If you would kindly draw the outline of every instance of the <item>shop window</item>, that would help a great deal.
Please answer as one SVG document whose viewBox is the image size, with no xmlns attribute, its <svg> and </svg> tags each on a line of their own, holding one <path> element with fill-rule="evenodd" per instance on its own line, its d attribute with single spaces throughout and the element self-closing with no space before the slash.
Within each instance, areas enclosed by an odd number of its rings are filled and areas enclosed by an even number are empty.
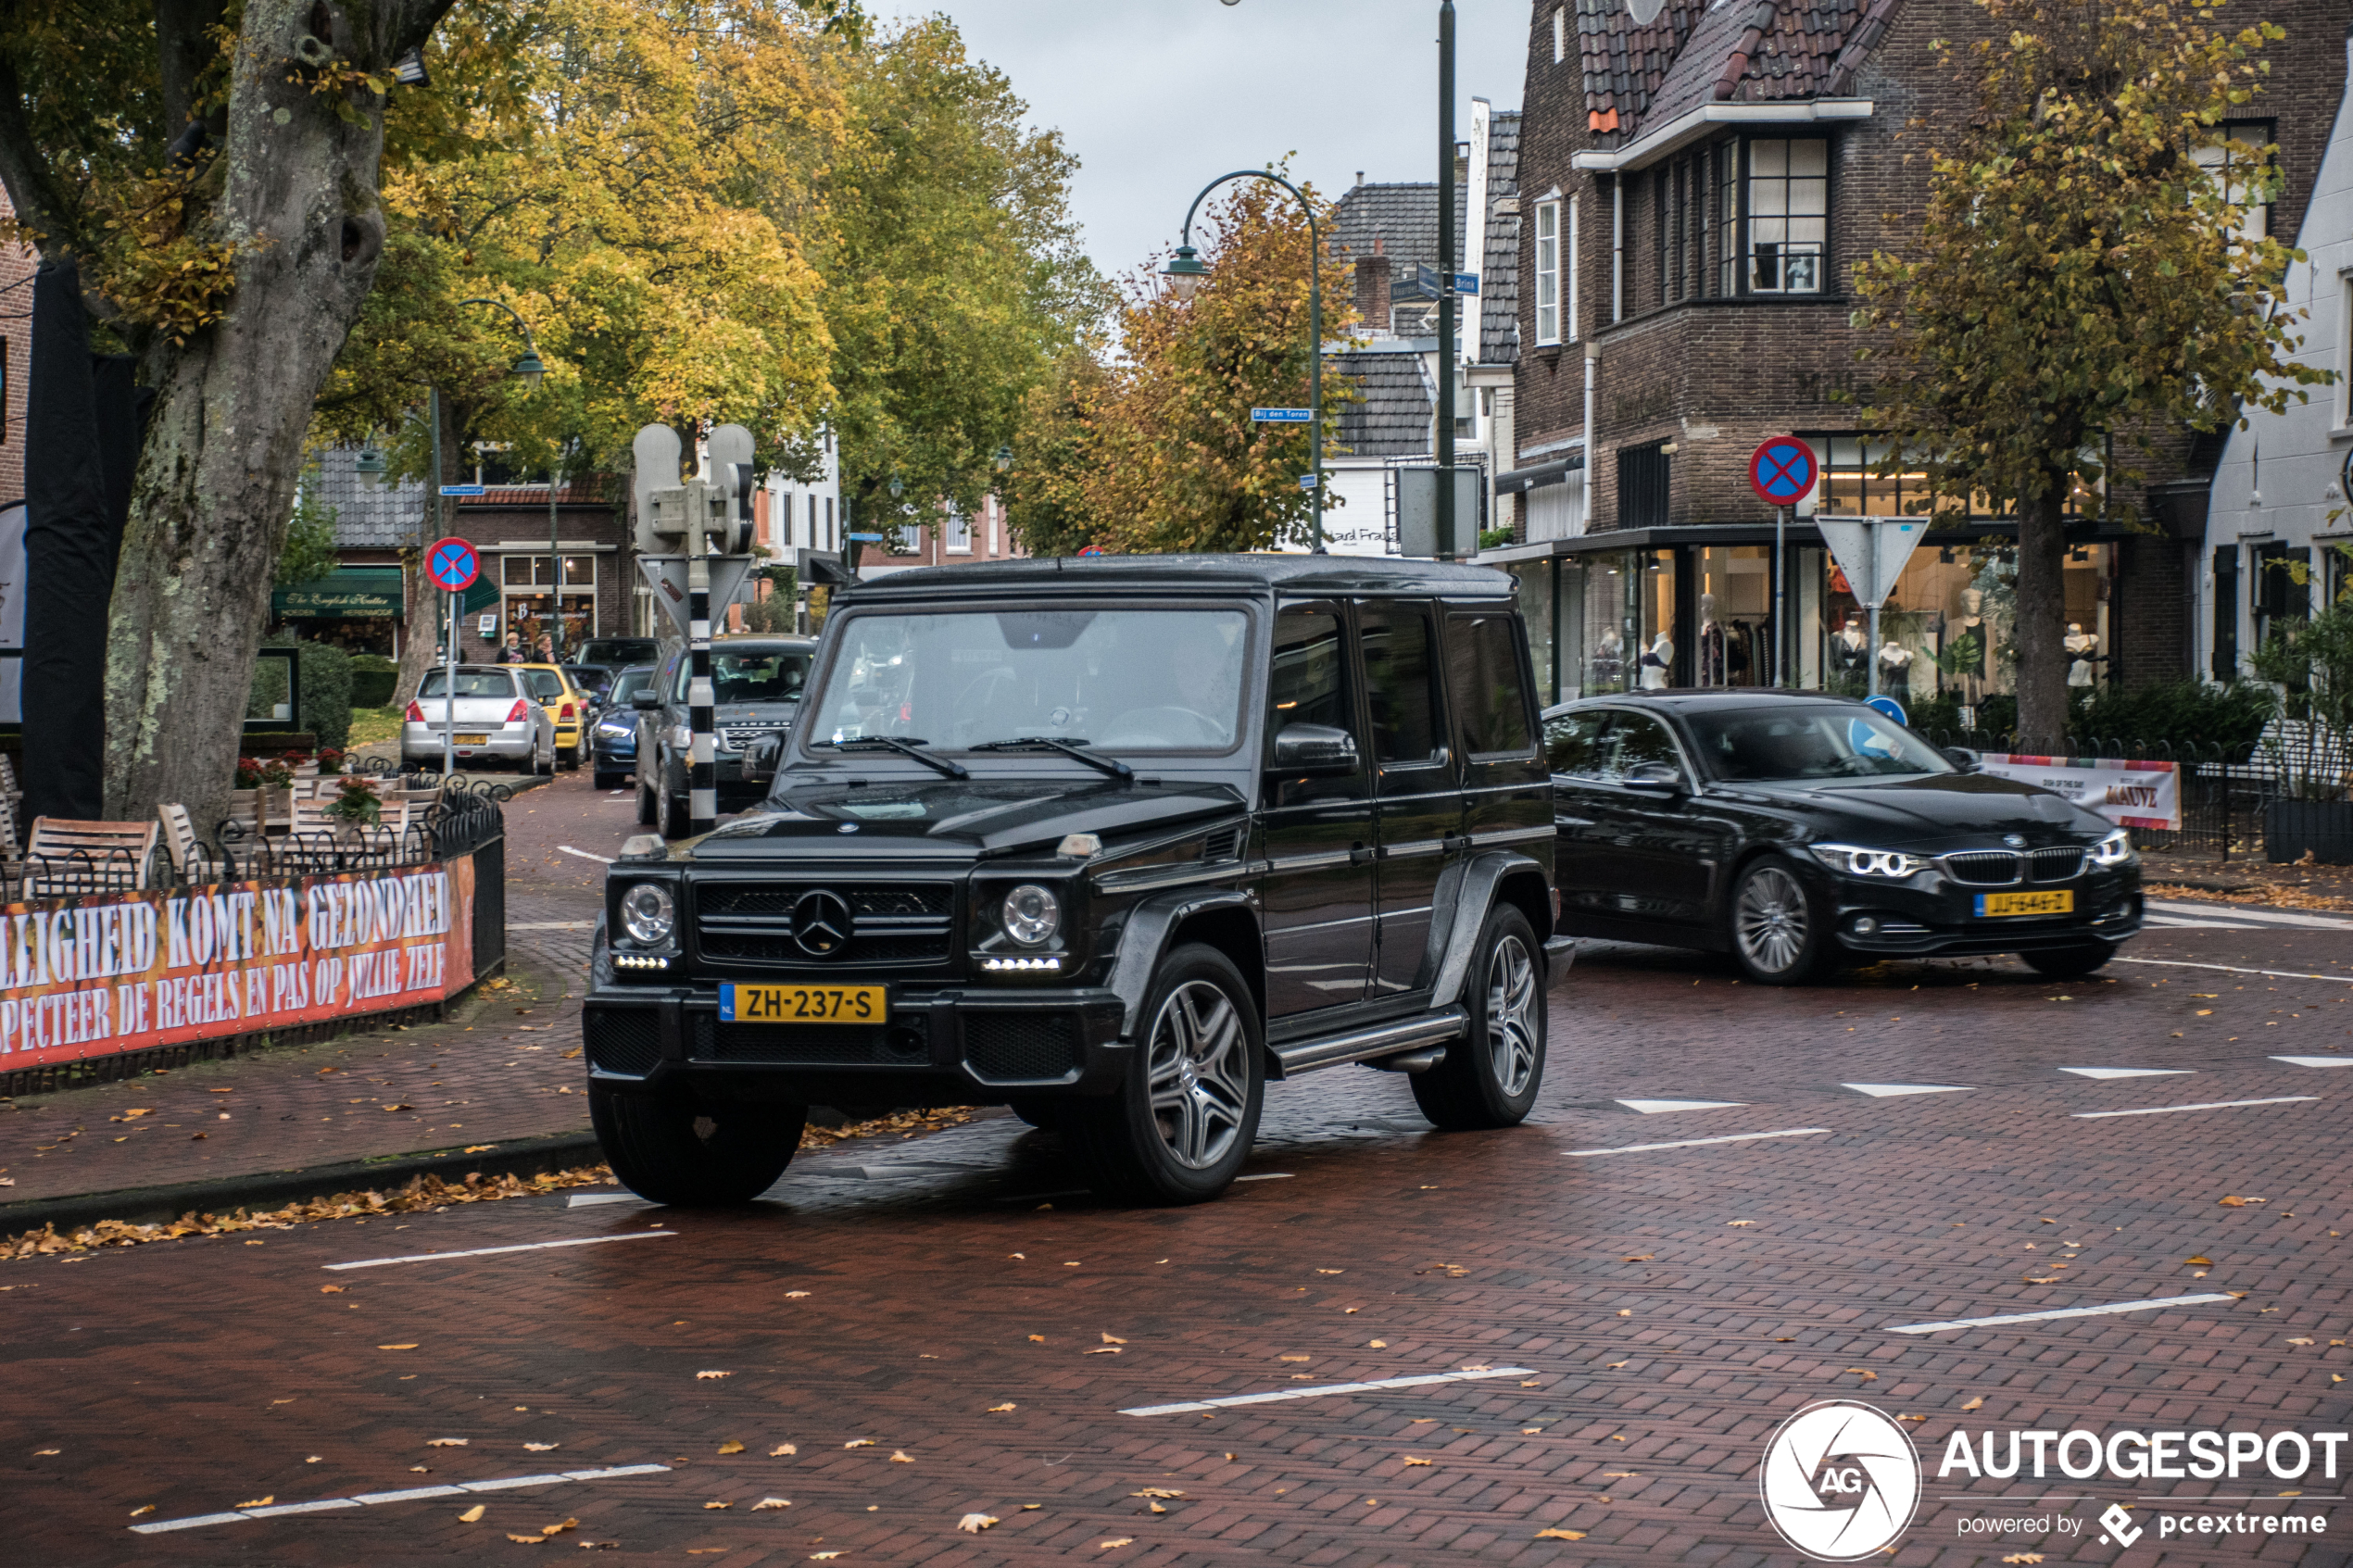
<svg viewBox="0 0 2353 1568">
<path fill-rule="evenodd" d="M 1669 505 L 1669 458 L 1663 442 L 1655 442 L 1618 449 L 1617 467 L 1619 527 L 1657 527 L 1667 523 Z"/>
<path fill-rule="evenodd" d="M 1771 560 L 1768 546 L 1707 546 L 1696 551 L 1698 623 L 1691 684 L 1704 687 L 1770 685 L 1772 678 L 1770 604 Z"/>
<path fill-rule="evenodd" d="M 1822 291 L 1827 250 L 1828 198 L 1828 140 L 1758 138 L 1748 142 L 1747 225 L 1748 290 L 1754 293 L 1813 294 Z"/>
</svg>

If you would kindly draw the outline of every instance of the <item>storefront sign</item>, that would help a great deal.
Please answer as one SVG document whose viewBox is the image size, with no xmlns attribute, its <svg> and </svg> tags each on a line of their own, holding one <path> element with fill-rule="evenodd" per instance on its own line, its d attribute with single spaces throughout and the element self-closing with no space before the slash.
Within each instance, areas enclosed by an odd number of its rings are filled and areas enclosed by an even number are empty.
<svg viewBox="0 0 2353 1568">
<path fill-rule="evenodd" d="M 272 613 L 280 619 L 396 619 L 404 613 L 404 587 L 400 569 L 393 568 L 339 570 L 323 578 L 274 591 L 272 597 Z"/>
<path fill-rule="evenodd" d="M 2123 826 L 2178 831 L 2182 826 L 2178 769 L 2172 761 L 2067 759 L 2002 754 L 1979 754 L 1979 764 L 1982 771 L 2045 787 Z"/>
<path fill-rule="evenodd" d="M 18 903 L 0 909 L 0 1072 L 364 1014 L 441 1000 L 472 984 L 473 860 L 464 856 L 440 862 L 369 872 Z"/>
</svg>

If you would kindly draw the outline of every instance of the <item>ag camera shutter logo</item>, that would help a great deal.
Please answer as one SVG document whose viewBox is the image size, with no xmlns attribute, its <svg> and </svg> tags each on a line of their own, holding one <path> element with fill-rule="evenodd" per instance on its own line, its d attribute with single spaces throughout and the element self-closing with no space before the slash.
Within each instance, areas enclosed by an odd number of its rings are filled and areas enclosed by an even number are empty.
<svg viewBox="0 0 2353 1568">
<path fill-rule="evenodd" d="M 1921 1493 L 1921 1468 L 1911 1439 L 1894 1420 L 1877 1409 L 1858 1402 L 1832 1399 L 1810 1404 L 1783 1422 L 1767 1447 L 1759 1487 L 1768 1518 L 1781 1537 L 1805 1556 L 1819 1562 L 1844 1562 L 1867 1559 L 1895 1540 L 1911 1523 Z"/>
</svg>

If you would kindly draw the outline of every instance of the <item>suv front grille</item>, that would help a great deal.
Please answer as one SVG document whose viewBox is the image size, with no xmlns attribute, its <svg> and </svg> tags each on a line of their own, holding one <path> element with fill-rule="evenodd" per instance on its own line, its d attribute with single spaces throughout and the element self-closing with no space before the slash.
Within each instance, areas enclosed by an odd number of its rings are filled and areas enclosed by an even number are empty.
<svg viewBox="0 0 2353 1568">
<path fill-rule="evenodd" d="M 694 882 L 695 938 L 701 956 L 716 961 L 810 968 L 937 965 L 950 961 L 953 951 L 954 884 L 947 882 L 863 884 L 714 882 Z M 837 952 L 813 956 L 796 940 L 793 910 L 808 894 L 818 891 L 834 893 L 848 904 L 851 917 L 848 941 Z"/>
<path fill-rule="evenodd" d="M 598 1010 L 585 1019 L 585 1044 L 592 1065 L 600 1071 L 645 1077 L 658 1063 L 660 1029 L 657 1012 L 648 1009 Z"/>
<path fill-rule="evenodd" d="M 983 1010 L 968 1014 L 964 1021 L 964 1057 L 971 1071 L 982 1080 L 994 1083 L 1039 1082 L 1063 1079 L 1079 1065 L 1079 1040 L 1074 1019 L 1063 1013 L 1026 1013 Z"/>
<path fill-rule="evenodd" d="M 769 725 L 739 726 L 722 726 L 717 729 L 715 737 L 718 749 L 738 753 L 763 735 L 785 733 L 786 726 L 779 723 Z"/>
</svg>

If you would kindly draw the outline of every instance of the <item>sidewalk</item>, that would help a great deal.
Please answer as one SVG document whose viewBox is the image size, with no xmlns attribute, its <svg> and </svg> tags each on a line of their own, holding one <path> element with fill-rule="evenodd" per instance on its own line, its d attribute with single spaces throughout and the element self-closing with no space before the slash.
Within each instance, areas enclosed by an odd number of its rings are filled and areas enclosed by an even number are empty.
<svg viewBox="0 0 2353 1568">
<path fill-rule="evenodd" d="M 376 1031 L 148 1074 L 120 1082 L 0 1102 L 0 1236 L 26 1227 L 10 1213 L 53 1199 L 95 1194 L 132 1193 L 438 1151 L 484 1153 L 524 1140 L 586 1138 L 587 1116 L 580 1061 L 580 1004 L 591 934 L 578 897 L 510 889 L 508 975 L 484 983 L 441 1023 Z"/>
</svg>

